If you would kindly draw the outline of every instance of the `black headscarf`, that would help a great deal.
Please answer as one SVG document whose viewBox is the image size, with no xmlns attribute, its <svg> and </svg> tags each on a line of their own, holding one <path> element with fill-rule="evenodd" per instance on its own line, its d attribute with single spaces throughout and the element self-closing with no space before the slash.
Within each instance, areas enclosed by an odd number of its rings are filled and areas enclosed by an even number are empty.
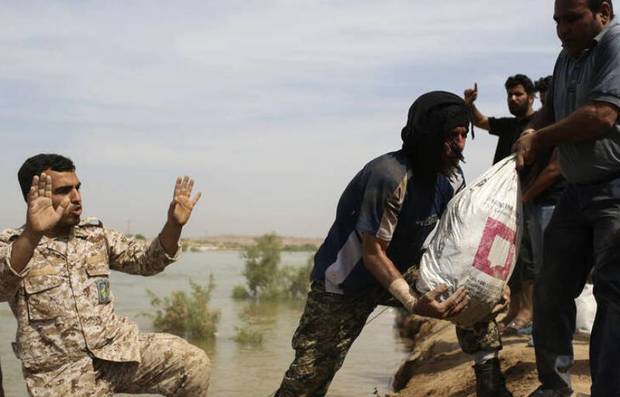
<svg viewBox="0 0 620 397">
<path fill-rule="evenodd" d="M 430 183 L 435 181 L 436 175 L 439 171 L 441 166 L 441 156 L 444 141 L 448 133 L 458 126 L 469 128 L 471 121 L 470 110 L 465 104 L 462 98 L 452 93 L 443 91 L 433 91 L 422 95 L 416 99 L 409 109 L 407 122 L 401 133 L 403 144 L 402 149 L 409 158 L 412 164 L 414 176 Z M 462 158 L 459 148 L 455 145 L 451 148 Z"/>
</svg>

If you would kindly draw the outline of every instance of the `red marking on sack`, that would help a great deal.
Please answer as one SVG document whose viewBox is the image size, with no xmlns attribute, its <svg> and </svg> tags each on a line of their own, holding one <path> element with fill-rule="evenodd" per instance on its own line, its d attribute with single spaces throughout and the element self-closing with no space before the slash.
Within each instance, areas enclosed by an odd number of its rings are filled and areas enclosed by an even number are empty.
<svg viewBox="0 0 620 397">
<path fill-rule="evenodd" d="M 510 272 L 515 254 L 515 238 L 516 232 L 506 225 L 495 219 L 488 217 L 480 244 L 473 262 L 474 267 L 495 278 L 506 281 L 507 277 Z M 501 246 L 509 246 L 508 252 Z M 492 258 L 489 256 L 493 253 L 496 257 Z M 492 251 L 494 244 L 498 244 L 493 251 Z M 493 264 L 492 260 L 496 261 Z"/>
</svg>

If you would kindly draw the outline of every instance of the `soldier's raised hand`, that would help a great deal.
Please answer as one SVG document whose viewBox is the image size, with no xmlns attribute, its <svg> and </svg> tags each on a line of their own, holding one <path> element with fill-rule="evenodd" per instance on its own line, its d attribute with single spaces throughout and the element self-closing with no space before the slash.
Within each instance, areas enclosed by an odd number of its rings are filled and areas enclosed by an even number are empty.
<svg viewBox="0 0 620 397">
<path fill-rule="evenodd" d="M 43 234 L 57 225 L 70 203 L 70 199 L 68 196 L 63 199 L 55 209 L 52 202 L 52 178 L 44 172 L 39 176 L 34 176 L 30 190 L 27 199 L 28 205 L 26 227 L 32 232 L 39 234 Z"/>
<path fill-rule="evenodd" d="M 470 106 L 476 101 L 478 93 L 477 84 L 476 82 L 473 89 L 469 88 L 464 91 L 464 101 L 466 105 Z"/>
<path fill-rule="evenodd" d="M 182 177 L 178 177 L 175 185 L 173 198 L 168 211 L 168 220 L 180 226 L 185 225 L 188 221 L 194 207 L 201 196 L 201 192 L 197 192 L 192 199 L 191 195 L 194 183 L 193 179 L 192 179 L 187 176 Z"/>
</svg>

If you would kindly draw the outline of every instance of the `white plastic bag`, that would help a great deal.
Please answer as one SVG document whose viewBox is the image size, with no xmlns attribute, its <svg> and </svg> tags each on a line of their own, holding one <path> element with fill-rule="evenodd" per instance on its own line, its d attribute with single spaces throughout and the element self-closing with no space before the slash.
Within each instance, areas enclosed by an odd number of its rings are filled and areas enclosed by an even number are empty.
<svg viewBox="0 0 620 397">
<path fill-rule="evenodd" d="M 488 317 L 492 308 L 501 298 L 503 288 L 512 273 L 516 262 L 522 227 L 522 209 L 520 185 L 514 156 L 510 156 L 496 164 L 454 197 L 449 203 L 440 221 L 425 243 L 426 248 L 420 263 L 420 275 L 415 287 L 420 293 L 425 293 L 441 284 L 446 284 L 449 288 L 447 295 L 453 293 L 459 286 L 464 286 L 467 290 L 471 300 L 466 310 L 450 320 L 461 326 L 468 327 Z"/>
<path fill-rule="evenodd" d="M 579 297 L 575 299 L 576 309 L 576 331 L 583 334 L 590 335 L 596 314 L 597 306 L 593 293 L 593 284 L 586 284 L 582 292 Z"/>
</svg>

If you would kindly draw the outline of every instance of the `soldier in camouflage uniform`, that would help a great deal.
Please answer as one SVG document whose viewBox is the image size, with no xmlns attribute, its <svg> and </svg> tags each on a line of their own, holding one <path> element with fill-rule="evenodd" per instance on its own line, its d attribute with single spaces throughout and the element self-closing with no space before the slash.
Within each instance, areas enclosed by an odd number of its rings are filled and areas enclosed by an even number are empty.
<svg viewBox="0 0 620 397">
<path fill-rule="evenodd" d="M 59 155 L 41 154 L 27 160 L 17 174 L 28 206 L 26 224 L 20 229 L 3 231 L 0 235 L 0 299 L 8 302 L 18 322 L 16 341 L 13 345 L 15 353 L 21 360 L 28 392 L 33 396 L 112 396 L 115 392 L 134 393 L 155 393 L 167 396 L 206 396 L 210 372 L 210 362 L 205 352 L 176 336 L 160 333 L 140 333 L 136 325 L 126 318 L 115 314 L 109 276 L 111 269 L 144 276 L 159 273 L 179 256 L 178 242 L 183 225 L 187 222 L 200 194 L 190 198 L 193 181 L 187 177 L 177 179 L 173 200 L 168 211 L 168 219 L 159 236 L 150 243 L 133 239 L 106 228 L 96 219 L 81 220 L 82 203 L 79 190 L 80 185 L 72 161 Z"/>
<path fill-rule="evenodd" d="M 462 287 L 442 302 L 436 299 L 447 291 L 445 284 L 419 297 L 411 287 L 415 284 L 416 268 L 411 265 L 419 263 L 423 242 L 434 227 L 449 201 L 465 184 L 459 164 L 470 124 L 470 114 L 463 100 L 454 94 L 436 91 L 422 95 L 410 108 L 407 124 L 402 132 L 403 146 L 401 150 L 383 155 L 367 164 L 351 181 L 340 198 L 335 221 L 314 259 L 311 287 L 303 314 L 292 341 L 295 356 L 275 397 L 320 397 L 326 395 L 331 381 L 342 364 L 349 349 L 377 305 L 396 302 L 412 313 L 424 316 L 445 319 L 458 314 L 468 305 L 469 297 Z M 464 352 L 472 355 L 477 382 L 478 397 L 508 397 L 513 395 L 507 390 L 499 365 L 498 352 L 502 347 L 498 329 L 493 318 L 470 329 L 457 329 L 459 342 Z M 494 314 L 504 308 L 505 303 L 495 307 Z M 509 300 L 509 291 L 505 291 L 505 300 Z"/>
</svg>

